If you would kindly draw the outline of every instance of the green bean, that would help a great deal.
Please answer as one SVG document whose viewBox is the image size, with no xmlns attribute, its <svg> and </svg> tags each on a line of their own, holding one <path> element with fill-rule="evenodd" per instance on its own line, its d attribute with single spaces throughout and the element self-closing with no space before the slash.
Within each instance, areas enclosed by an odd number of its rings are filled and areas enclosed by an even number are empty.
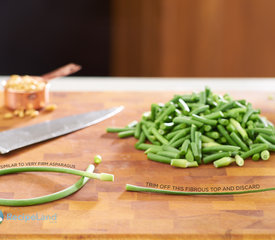
<svg viewBox="0 0 275 240">
<path fill-rule="evenodd" d="M 252 114 L 249 119 L 253 120 L 253 121 L 258 119 L 259 118 L 258 114 Z"/>
<path fill-rule="evenodd" d="M 151 130 L 153 134 L 157 139 L 157 140 L 163 144 L 168 144 L 169 143 L 168 140 L 161 135 L 159 133 L 155 128 L 151 128 L 153 129 Z"/>
<path fill-rule="evenodd" d="M 234 101 L 234 107 L 242 108 L 246 108 L 246 106 L 242 104 L 238 101 Z"/>
<path fill-rule="evenodd" d="M 275 144 L 275 137 L 274 136 L 270 136 L 262 133 L 258 134 L 263 137 L 265 139 L 271 143 Z"/>
<path fill-rule="evenodd" d="M 195 97 L 192 93 L 192 95 L 185 95 L 179 96 L 186 102 L 192 102 L 196 101 L 196 95 Z"/>
<path fill-rule="evenodd" d="M 201 139 L 203 143 L 215 142 L 215 140 L 204 135 L 203 136 L 202 134 Z"/>
<path fill-rule="evenodd" d="M 261 128 L 251 128 L 253 129 L 249 129 L 249 131 L 253 131 L 259 133 L 267 134 L 274 135 L 274 133 L 275 133 L 273 129 Z"/>
<path fill-rule="evenodd" d="M 205 133 L 207 137 L 209 137 L 213 139 L 217 139 L 221 136 L 220 135 L 218 132 L 214 131 L 212 132 L 207 132 Z"/>
<path fill-rule="evenodd" d="M 141 132 L 141 122 L 138 122 L 136 128 L 135 127 L 134 137 L 138 139 L 139 139 Z"/>
<path fill-rule="evenodd" d="M 119 134 L 117 135 L 121 138 L 124 138 L 132 136 L 134 136 L 135 130 L 133 129 L 130 130 L 117 133 Z"/>
<path fill-rule="evenodd" d="M 217 102 L 215 102 L 212 98 L 208 97 L 207 99 L 207 103 L 210 105 L 211 105 L 215 107 L 217 107 Z"/>
<path fill-rule="evenodd" d="M 146 154 L 151 153 L 155 153 L 159 152 L 159 149 L 158 148 L 150 147 L 152 148 L 148 148 L 144 153 Z"/>
<path fill-rule="evenodd" d="M 229 109 L 226 113 L 226 116 L 229 117 L 236 117 L 237 114 L 242 113 L 244 113 L 248 110 L 245 108 L 235 108 L 230 110 Z"/>
<path fill-rule="evenodd" d="M 206 126 L 202 126 L 204 127 L 204 131 L 208 132 L 212 130 L 212 127 L 209 125 L 204 125 Z"/>
<path fill-rule="evenodd" d="M 263 123 L 265 127 L 270 127 L 274 129 L 274 127 L 273 123 L 272 123 L 265 118 L 266 117 L 260 116 L 258 114 L 258 119 Z M 260 112 L 259 109 L 258 111 Z"/>
<path fill-rule="evenodd" d="M 190 144 L 190 140 L 188 139 L 186 139 L 183 143 L 181 147 L 181 155 L 186 155 L 188 148 Z"/>
<path fill-rule="evenodd" d="M 259 153 L 255 153 L 254 155 L 253 153 L 252 160 L 254 161 L 258 161 L 260 158 L 260 154 Z"/>
<path fill-rule="evenodd" d="M 261 152 L 261 159 L 264 160 L 268 160 L 270 157 L 270 152 L 267 150 L 265 150 Z"/>
<path fill-rule="evenodd" d="M 237 151 L 241 148 L 237 146 L 227 145 L 217 145 L 219 146 L 215 146 L 207 147 L 203 148 L 202 151 L 204 153 L 223 151 L 227 151 L 231 152 L 233 151 Z"/>
<path fill-rule="evenodd" d="M 245 143 L 241 140 L 235 132 L 232 132 L 230 135 L 232 139 L 233 139 L 235 143 L 237 143 L 238 146 L 244 151 L 249 151 L 249 149 Z"/>
<path fill-rule="evenodd" d="M 222 136 L 226 138 L 227 141 L 230 145 L 237 146 L 237 145 L 232 139 L 229 135 L 225 128 L 221 125 L 218 125 L 217 128 L 219 132 L 220 132 Z"/>
<path fill-rule="evenodd" d="M 196 131 L 195 134 L 195 143 L 196 143 L 199 155 L 199 159 L 198 157 L 197 161 L 200 165 L 201 164 L 202 152 L 201 153 L 202 148 L 201 133 L 201 132 Z"/>
<path fill-rule="evenodd" d="M 147 121 L 151 120 L 151 113 L 149 110 L 148 112 L 144 112 L 142 115 L 142 120 Z"/>
<path fill-rule="evenodd" d="M 230 122 L 226 127 L 227 130 L 231 132 L 233 132 L 237 131 L 235 127 L 234 127 Z"/>
<path fill-rule="evenodd" d="M 195 142 L 191 142 L 191 144 L 190 144 L 193 155 L 195 160 L 198 161 L 200 158 L 198 150 L 198 148 Z"/>
<path fill-rule="evenodd" d="M 146 128 L 149 128 L 154 126 L 154 123 L 151 121 L 142 119 L 141 122 L 142 124 L 146 126 Z"/>
<path fill-rule="evenodd" d="M 198 163 L 195 161 L 191 161 L 193 162 L 188 161 L 185 159 L 172 159 L 171 162 L 171 166 L 183 168 L 194 167 L 198 167 Z"/>
<path fill-rule="evenodd" d="M 155 161 L 165 163 L 170 164 L 171 160 L 171 158 L 162 156 L 157 154 L 151 153 L 150 152 L 147 154 L 147 158 L 153 161 Z"/>
<path fill-rule="evenodd" d="M 168 145 L 163 145 L 162 148 L 162 150 L 167 151 L 178 153 L 180 153 L 180 150 L 177 149 Z"/>
<path fill-rule="evenodd" d="M 206 164 L 207 164 L 214 161 L 218 159 L 220 159 L 224 157 L 230 157 L 231 155 L 231 153 L 229 152 L 217 152 L 219 153 L 215 153 L 207 156 L 203 158 L 203 162 Z"/>
<path fill-rule="evenodd" d="M 135 120 L 131 122 L 125 127 L 130 128 L 135 128 L 137 126 L 138 122 Z"/>
<path fill-rule="evenodd" d="M 261 136 L 262 135 L 258 135 L 256 139 L 256 140 L 260 142 L 268 145 L 268 149 L 267 147 L 268 150 L 275 151 L 275 145 L 272 144 Z"/>
<path fill-rule="evenodd" d="M 191 137 L 189 136 L 191 135 L 188 135 L 184 137 L 179 139 L 174 142 L 170 144 L 169 145 L 176 148 L 180 147 L 185 140 Z"/>
<path fill-rule="evenodd" d="M 145 134 L 142 132 L 141 133 L 139 137 L 139 141 L 135 144 L 138 145 L 145 142 L 146 138 Z"/>
<path fill-rule="evenodd" d="M 161 146 L 158 146 L 151 144 L 142 143 L 136 146 L 137 149 L 145 151 L 146 150 L 153 147 L 159 147 L 160 151 L 162 149 Z"/>
<path fill-rule="evenodd" d="M 235 157 L 236 164 L 239 166 L 243 166 L 244 164 L 244 160 L 241 156 L 237 155 Z"/>
<path fill-rule="evenodd" d="M 193 162 L 194 160 L 194 158 L 191 148 L 189 147 L 185 156 L 186 160 L 190 162 Z"/>
<path fill-rule="evenodd" d="M 97 164 L 101 163 L 102 161 L 102 157 L 99 155 L 95 155 L 94 158 L 94 163 Z"/>
<path fill-rule="evenodd" d="M 155 142 L 154 137 L 153 139 L 151 135 L 150 135 L 148 130 L 145 125 L 142 124 L 142 128 L 141 126 L 143 132 L 148 140 L 152 143 L 155 144 L 156 140 Z"/>
<path fill-rule="evenodd" d="M 151 117 L 152 121 L 155 121 L 157 113 L 157 111 L 159 107 L 157 104 L 151 104 Z"/>
<path fill-rule="evenodd" d="M 243 118 L 242 123 L 245 124 L 248 120 L 251 115 L 252 114 L 256 111 L 255 110 L 250 108 L 251 109 L 248 109 Z"/>
<path fill-rule="evenodd" d="M 171 102 L 175 102 L 174 103 L 178 101 L 179 98 L 181 98 L 181 95 L 176 95 L 178 94 L 174 95 L 174 96 L 171 100 Z"/>
<path fill-rule="evenodd" d="M 229 165 L 234 162 L 235 162 L 235 159 L 230 157 L 224 157 L 220 159 L 214 161 L 213 163 L 216 168 L 225 167 Z"/>
<path fill-rule="evenodd" d="M 156 118 L 155 122 L 156 124 L 161 122 L 161 120 L 162 122 L 164 118 L 169 115 L 173 112 L 175 111 L 175 107 L 172 103 L 170 106 L 169 104 L 169 107 L 164 110 L 161 114 L 161 115 Z"/>
<path fill-rule="evenodd" d="M 169 141 L 170 140 L 177 134 L 184 129 L 180 129 L 175 131 L 174 131 L 167 134 L 166 137 Z"/>
<path fill-rule="evenodd" d="M 182 123 L 177 125 L 172 129 L 174 130 L 172 131 L 181 130 L 187 127 L 188 126 L 184 123 Z"/>
<path fill-rule="evenodd" d="M 213 126 L 216 126 L 217 125 L 217 121 L 215 120 L 210 119 L 196 115 L 197 114 L 192 114 L 192 119 L 202 123 L 205 124 Z"/>
<path fill-rule="evenodd" d="M 183 110 L 184 113 L 186 113 L 190 112 L 190 110 L 188 106 L 185 101 L 181 98 L 179 98 L 178 103 L 179 107 Z"/>
<path fill-rule="evenodd" d="M 246 152 L 245 152 L 242 154 L 241 155 L 242 158 L 245 159 L 255 154 L 256 153 L 258 153 L 262 151 L 267 150 L 268 146 L 267 144 L 263 144 L 261 145 L 260 145 Z"/>
<path fill-rule="evenodd" d="M 193 123 L 191 126 L 191 135 L 190 133 L 191 137 L 191 142 L 194 142 L 195 140 L 195 135 L 196 127 Z"/>
<path fill-rule="evenodd" d="M 201 113 L 207 110 L 208 108 L 209 110 L 209 105 L 203 105 L 195 109 L 190 112 L 190 115 L 197 114 Z"/>
<path fill-rule="evenodd" d="M 175 123 L 185 123 L 189 125 L 192 125 L 193 124 L 199 127 L 203 126 L 203 123 L 199 122 L 200 121 L 193 120 L 189 117 L 183 116 L 185 117 L 175 117 L 173 121 Z"/>
<path fill-rule="evenodd" d="M 239 122 L 238 123 L 235 119 L 231 118 L 230 117 L 230 122 L 236 129 L 240 134 L 244 141 L 245 139 L 245 142 L 248 138 L 248 136 L 246 130 L 242 128 L 242 127 Z"/>
<path fill-rule="evenodd" d="M 220 112 L 221 111 L 224 111 L 233 107 L 234 103 L 235 102 L 231 101 L 219 107 Z"/>
<path fill-rule="evenodd" d="M 221 125 L 226 126 L 229 124 L 229 120 L 224 118 L 220 118 L 219 120 L 218 118 L 218 121 Z"/>
<path fill-rule="evenodd" d="M 182 116 L 182 112 L 178 109 L 176 107 L 175 111 L 175 115 L 178 116 Z M 172 116 L 168 116 L 167 119 L 172 120 L 173 119 Z"/>
<path fill-rule="evenodd" d="M 160 129 L 166 130 L 170 130 L 174 127 L 174 123 L 172 122 L 165 122 L 160 124 Z"/>
<path fill-rule="evenodd" d="M 205 91 L 201 91 L 200 94 L 200 96 L 199 103 L 204 104 L 206 103 L 206 92 Z M 206 106 L 208 106 L 207 104 Z"/>
<path fill-rule="evenodd" d="M 109 127 L 105 130 L 109 133 L 117 133 L 127 131 L 130 129 L 128 128 L 119 128 Z"/>
<path fill-rule="evenodd" d="M 227 139 L 225 137 L 221 137 L 220 140 L 220 141 L 222 144 L 226 144 L 227 143 Z"/>
<path fill-rule="evenodd" d="M 172 158 L 179 158 L 180 156 L 180 154 L 175 152 L 165 151 L 158 151 L 157 154 L 161 156 Z"/>
<path fill-rule="evenodd" d="M 203 143 L 202 145 L 204 148 L 207 147 L 213 146 L 217 146 L 222 145 L 216 142 L 210 142 L 208 143 Z"/>
<path fill-rule="evenodd" d="M 181 138 L 186 136 L 190 131 L 192 129 L 188 128 L 184 128 L 186 129 L 181 130 L 169 141 L 169 145 L 170 145 L 175 142 Z"/>
</svg>

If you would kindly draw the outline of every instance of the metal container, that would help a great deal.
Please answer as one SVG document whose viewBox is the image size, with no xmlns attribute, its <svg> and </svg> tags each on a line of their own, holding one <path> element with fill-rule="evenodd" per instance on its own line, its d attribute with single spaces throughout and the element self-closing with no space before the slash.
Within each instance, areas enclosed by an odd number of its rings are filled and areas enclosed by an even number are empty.
<svg viewBox="0 0 275 240">
<path fill-rule="evenodd" d="M 45 86 L 42 90 L 26 91 L 22 90 L 18 90 L 7 87 L 7 81 L 3 81 L 4 93 L 4 103 L 6 107 L 12 110 L 19 110 L 34 109 L 39 110 L 46 106 L 49 101 L 49 88 L 50 86 L 49 81 L 55 78 L 67 76 L 76 72 L 80 70 L 81 66 L 71 63 L 46 74 L 42 75 L 41 77 L 35 76 L 30 77 L 36 80 L 45 82 Z"/>
</svg>

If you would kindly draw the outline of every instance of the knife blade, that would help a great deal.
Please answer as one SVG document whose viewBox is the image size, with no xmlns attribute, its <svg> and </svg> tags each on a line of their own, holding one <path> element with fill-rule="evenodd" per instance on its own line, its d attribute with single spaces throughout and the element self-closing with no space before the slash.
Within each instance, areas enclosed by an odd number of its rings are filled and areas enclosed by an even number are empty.
<svg viewBox="0 0 275 240">
<path fill-rule="evenodd" d="M 5 154 L 13 150 L 21 148 L 32 144 L 37 143 L 73 132 L 84 128 L 100 122 L 104 120 L 113 116 L 123 110 L 123 106 L 122 106 L 96 111 L 59 118 L 54 120 L 50 120 L 40 123 L 25 127 L 0 132 L 0 153 Z"/>
</svg>

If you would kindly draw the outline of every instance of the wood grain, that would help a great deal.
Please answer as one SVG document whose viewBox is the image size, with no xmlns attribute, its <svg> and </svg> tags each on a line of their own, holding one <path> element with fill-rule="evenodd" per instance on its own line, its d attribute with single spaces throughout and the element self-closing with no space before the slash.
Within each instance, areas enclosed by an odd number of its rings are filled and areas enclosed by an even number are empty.
<svg viewBox="0 0 275 240">
<path fill-rule="evenodd" d="M 273 153 L 270 160 L 255 162 L 247 160 L 244 167 L 231 166 L 225 169 L 216 169 L 211 165 L 205 165 L 195 169 L 176 169 L 164 164 L 157 163 L 147 160 L 143 152 L 134 149 L 135 139 L 120 139 L 114 134 L 105 133 L 105 128 L 109 126 L 123 126 L 135 119 L 139 119 L 142 113 L 148 110 L 151 102 L 165 102 L 173 96 L 173 92 L 149 92 L 145 93 L 137 92 L 88 92 L 76 93 L 54 92 L 51 96 L 51 102 L 58 104 L 58 109 L 51 113 L 43 113 L 36 119 L 24 119 L 0 120 L 1 130 L 10 129 L 64 116 L 121 105 L 125 105 L 125 110 L 117 115 L 96 125 L 65 136 L 16 151 L 9 154 L 0 156 L 0 169 L 6 164 L 32 163 L 41 164 L 60 163 L 67 164 L 78 169 L 85 169 L 93 160 L 94 154 L 102 154 L 103 162 L 96 168 L 95 172 L 105 172 L 115 174 L 115 183 L 103 182 L 91 180 L 83 189 L 66 199 L 38 206 L 26 207 L 0 207 L 4 213 L 23 214 L 57 214 L 57 222 L 43 221 L 26 222 L 5 220 L 0 226 L 0 239 L 62 239 L 67 238 L 76 239 L 191 239 L 275 239 L 275 192 L 270 192 L 231 196 L 174 196 L 129 192 L 124 191 L 126 183 L 145 186 L 147 182 L 176 186 L 210 188 L 258 184 L 262 187 L 274 187 L 275 177 L 275 161 Z M 76 181 L 78 177 L 52 173 L 24 173 L 0 177 L 0 198 L 26 198 L 38 196 L 54 192 L 63 189 Z M 232 95 L 237 98 L 246 98 L 262 110 L 263 114 L 275 123 L 275 102 L 267 99 L 266 95 L 257 93 L 233 92 Z M 2 108 L 1 113 L 6 111 Z"/>
<path fill-rule="evenodd" d="M 156 77 L 160 76 L 173 77 L 260 77 L 273 77 L 275 73 L 274 66 L 275 62 L 274 45 L 275 35 L 273 29 L 275 1 L 269 0 L 191 0 L 134 0 L 130 1 L 124 0 L 112 0 L 112 29 L 111 56 L 111 76 L 147 76 Z"/>
</svg>

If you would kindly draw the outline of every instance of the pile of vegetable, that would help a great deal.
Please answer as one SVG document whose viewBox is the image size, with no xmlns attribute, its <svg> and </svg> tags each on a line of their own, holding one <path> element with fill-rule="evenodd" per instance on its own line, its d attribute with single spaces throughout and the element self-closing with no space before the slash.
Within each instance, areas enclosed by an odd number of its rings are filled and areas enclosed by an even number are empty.
<svg viewBox="0 0 275 240">
<path fill-rule="evenodd" d="M 124 138 L 133 136 L 139 140 L 135 146 L 137 149 L 145 151 L 149 160 L 170 164 L 175 167 L 180 167 L 184 168 L 193 167 L 197 167 L 202 164 L 207 164 L 212 163 L 217 168 L 227 166 L 235 162 L 238 166 L 244 166 L 244 160 L 250 157 L 255 161 L 261 160 L 268 160 L 270 156 L 270 151 L 275 151 L 275 130 L 273 124 L 264 117 L 260 115 L 260 110 L 252 108 L 252 105 L 245 100 L 235 100 L 227 94 L 223 95 L 214 94 L 207 86 L 203 92 L 181 95 L 176 95 L 168 102 L 164 104 L 159 104 L 153 103 L 151 106 L 151 111 L 144 113 L 140 121 L 135 121 L 122 128 L 107 128 L 107 132 L 117 132 L 120 138 Z"/>
</svg>

